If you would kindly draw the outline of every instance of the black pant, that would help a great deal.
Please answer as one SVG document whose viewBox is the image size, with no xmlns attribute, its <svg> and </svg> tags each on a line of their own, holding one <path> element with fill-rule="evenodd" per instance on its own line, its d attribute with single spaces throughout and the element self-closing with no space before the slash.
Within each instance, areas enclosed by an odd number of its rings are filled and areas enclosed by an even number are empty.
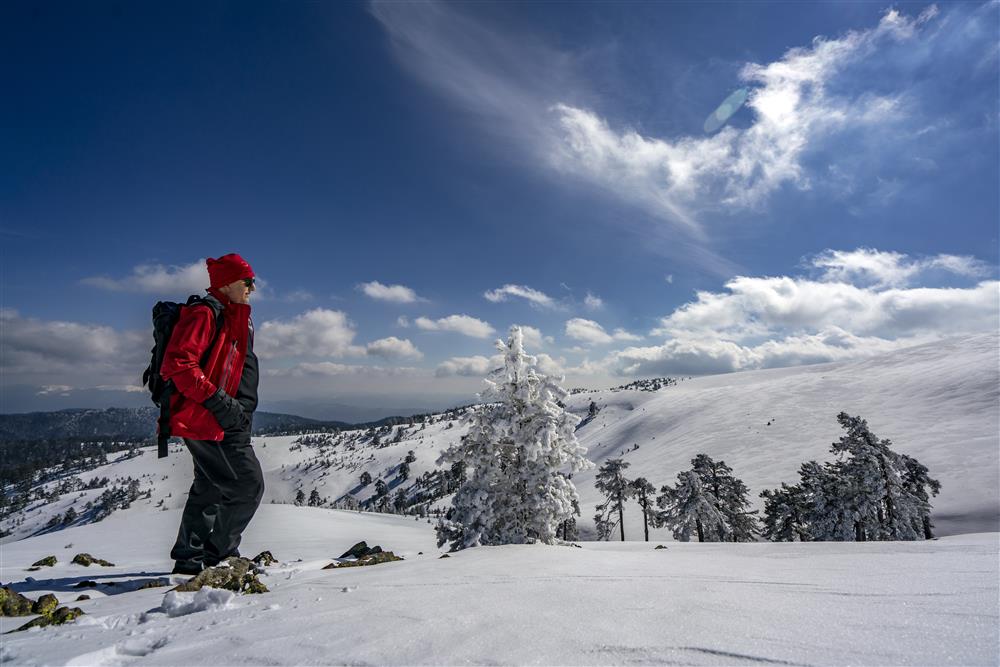
<svg viewBox="0 0 1000 667">
<path fill-rule="evenodd" d="M 182 516 L 178 537 L 170 555 L 175 561 L 200 561 L 209 567 L 230 556 L 237 555 L 242 533 L 254 515 L 263 495 L 264 485 L 261 467 L 250 443 L 227 437 L 223 442 L 184 439 L 194 461 L 194 480 Z"/>
</svg>

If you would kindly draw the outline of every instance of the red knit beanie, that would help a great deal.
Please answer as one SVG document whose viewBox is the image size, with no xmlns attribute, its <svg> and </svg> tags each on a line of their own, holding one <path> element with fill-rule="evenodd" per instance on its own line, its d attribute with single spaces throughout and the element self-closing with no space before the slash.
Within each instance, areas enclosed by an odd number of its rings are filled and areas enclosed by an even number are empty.
<svg viewBox="0 0 1000 667">
<path fill-rule="evenodd" d="M 208 258 L 206 262 L 212 288 L 219 288 L 241 279 L 253 278 L 255 274 L 249 264 L 239 254 L 231 253 L 216 259 Z"/>
</svg>

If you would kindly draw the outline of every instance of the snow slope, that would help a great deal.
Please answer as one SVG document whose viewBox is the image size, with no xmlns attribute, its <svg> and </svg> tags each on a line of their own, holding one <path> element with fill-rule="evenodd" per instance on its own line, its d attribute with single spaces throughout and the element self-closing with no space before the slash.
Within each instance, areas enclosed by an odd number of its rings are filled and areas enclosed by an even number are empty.
<svg viewBox="0 0 1000 667">
<path fill-rule="evenodd" d="M 282 505 L 264 505 L 245 535 L 244 554 L 269 549 L 282 561 L 261 578 L 272 592 L 257 596 L 231 596 L 223 592 L 169 598 L 163 588 L 125 592 L 150 579 L 168 576 L 170 561 L 166 557 L 180 513 L 126 510 L 98 523 L 4 545 L 0 578 L 33 599 L 49 591 L 88 614 L 75 624 L 1 636 L 0 661 L 13 665 L 84 665 L 529 664 L 564 665 L 632 664 L 997 665 L 998 535 L 965 535 L 924 542 L 842 543 L 669 544 L 663 551 L 644 543 L 584 543 L 583 547 L 524 545 L 471 549 L 440 559 L 429 524 L 411 518 Z M 405 561 L 339 571 L 320 569 L 359 538 L 405 556 Z M 79 550 L 116 562 L 115 568 L 80 567 L 67 562 Z M 38 580 L 26 581 L 24 567 L 52 553 L 60 559 L 58 566 L 30 574 Z M 84 591 L 95 599 L 72 604 L 83 578 L 103 583 Z M 0 619 L 3 632 L 29 619 Z"/>
</svg>

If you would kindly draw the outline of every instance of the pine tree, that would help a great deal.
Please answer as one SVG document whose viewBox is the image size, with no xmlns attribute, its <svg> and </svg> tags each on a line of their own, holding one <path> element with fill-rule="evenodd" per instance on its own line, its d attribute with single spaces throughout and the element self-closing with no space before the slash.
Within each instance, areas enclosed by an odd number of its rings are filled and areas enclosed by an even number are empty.
<svg viewBox="0 0 1000 667">
<path fill-rule="evenodd" d="M 296 494 L 294 501 L 295 506 L 302 506 L 306 501 L 306 497 L 302 489 L 299 489 Z"/>
<path fill-rule="evenodd" d="M 764 499 L 763 536 L 772 541 L 809 541 L 808 530 L 804 519 L 806 508 L 805 498 L 802 490 L 799 486 L 782 483 L 780 488 L 761 492 L 760 497 Z"/>
<path fill-rule="evenodd" d="M 309 496 L 308 501 L 308 505 L 311 507 L 317 507 L 322 504 L 322 500 L 319 494 L 317 489 L 313 488 Z"/>
<path fill-rule="evenodd" d="M 930 495 L 936 496 L 940 490 L 940 482 L 929 477 L 927 468 L 914 458 L 903 454 L 901 458 L 905 471 L 902 477 L 904 487 L 910 495 L 919 501 L 919 511 L 918 515 L 920 520 L 919 528 L 923 533 L 925 539 L 933 539 L 932 529 L 933 525 L 930 520 Z"/>
<path fill-rule="evenodd" d="M 725 518 L 725 523 L 717 528 L 718 541 L 730 540 L 735 541 L 752 541 L 759 532 L 756 517 L 756 511 L 750 512 L 749 490 L 743 482 L 734 476 L 732 468 L 723 461 L 716 462 L 705 454 L 698 454 L 692 461 L 693 470 L 699 477 L 703 487 L 711 492 L 717 501 L 717 508 Z"/>
<path fill-rule="evenodd" d="M 860 417 L 852 417 L 842 411 L 836 418 L 847 433 L 831 446 L 831 452 L 838 455 L 837 471 L 847 483 L 847 497 L 856 514 L 856 540 L 913 540 L 922 536 L 922 517 L 924 513 L 922 503 L 905 488 L 902 477 L 906 467 L 899 454 L 891 451 L 891 440 L 878 438 L 868 430 L 867 422 Z"/>
<path fill-rule="evenodd" d="M 677 486 L 673 488 L 666 485 L 661 488 L 661 494 L 657 499 L 657 503 L 663 510 L 661 517 L 662 524 L 670 528 L 676 540 L 688 542 L 694 529 L 700 543 L 709 538 L 715 536 L 725 537 L 725 516 L 718 510 L 718 501 L 711 492 L 703 487 L 700 478 L 693 470 L 679 472 Z"/>
<path fill-rule="evenodd" d="M 655 527 L 657 514 L 652 508 L 652 504 L 654 501 L 655 488 L 645 477 L 639 477 L 631 482 L 635 497 L 643 512 L 644 524 L 644 540 L 649 542 L 649 527 L 651 518 Z"/>
<path fill-rule="evenodd" d="M 382 479 L 378 479 L 375 485 L 375 493 L 376 497 L 381 497 L 386 495 L 388 491 L 387 483 Z"/>
<path fill-rule="evenodd" d="M 372 483 L 372 476 L 368 471 L 364 471 L 360 477 L 360 482 L 361 486 L 366 486 Z"/>
<path fill-rule="evenodd" d="M 524 353 L 522 329 L 512 326 L 507 344 L 497 340 L 497 347 L 504 353 L 504 365 L 486 379 L 487 388 L 481 395 L 484 405 L 469 413 L 470 429 L 460 442 L 441 454 L 437 464 L 460 465 L 466 476 L 454 495 L 451 521 L 438 524 L 438 545 L 449 541 L 453 550 L 467 547 L 537 541 L 552 543 L 556 540 L 556 530 L 564 520 L 573 516 L 573 502 L 578 500 L 576 489 L 563 470 L 576 471 L 591 466 L 575 436 L 574 428 L 580 420 L 559 405 L 568 394 L 560 385 L 535 369 L 535 358 Z"/>
<path fill-rule="evenodd" d="M 596 488 L 605 495 L 605 502 L 597 506 L 598 513 L 595 517 L 595 525 L 597 523 L 599 539 L 608 539 L 616 524 L 620 529 L 621 542 L 625 540 L 623 520 L 623 510 L 625 501 L 633 495 L 635 491 L 631 485 L 631 481 L 624 477 L 624 471 L 630 464 L 620 459 L 609 459 L 600 468 L 596 477 Z M 618 519 L 612 519 L 616 514 Z"/>
<path fill-rule="evenodd" d="M 405 481 L 409 478 L 410 472 L 410 467 L 408 462 L 404 460 L 398 467 L 398 475 L 401 481 Z"/>
</svg>

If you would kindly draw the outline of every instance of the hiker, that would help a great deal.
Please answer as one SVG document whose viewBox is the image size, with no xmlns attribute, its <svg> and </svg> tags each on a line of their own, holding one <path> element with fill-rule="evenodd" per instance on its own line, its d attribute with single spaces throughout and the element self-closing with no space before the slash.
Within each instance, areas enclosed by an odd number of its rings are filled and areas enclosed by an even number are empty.
<svg viewBox="0 0 1000 667">
<path fill-rule="evenodd" d="M 231 556 L 237 556 L 241 535 L 259 507 L 264 488 L 262 470 L 251 444 L 252 415 L 258 403 L 258 362 L 253 350 L 253 329 L 248 298 L 255 289 L 255 275 L 249 264 L 237 254 L 230 254 L 206 261 L 211 285 L 202 301 L 184 307 L 167 344 L 160 372 L 164 380 L 171 380 L 175 389 L 169 404 L 169 433 L 182 437 L 194 460 L 194 478 L 184 510 L 177 539 L 169 555 L 176 561 L 173 574 L 195 574 Z"/>
</svg>

